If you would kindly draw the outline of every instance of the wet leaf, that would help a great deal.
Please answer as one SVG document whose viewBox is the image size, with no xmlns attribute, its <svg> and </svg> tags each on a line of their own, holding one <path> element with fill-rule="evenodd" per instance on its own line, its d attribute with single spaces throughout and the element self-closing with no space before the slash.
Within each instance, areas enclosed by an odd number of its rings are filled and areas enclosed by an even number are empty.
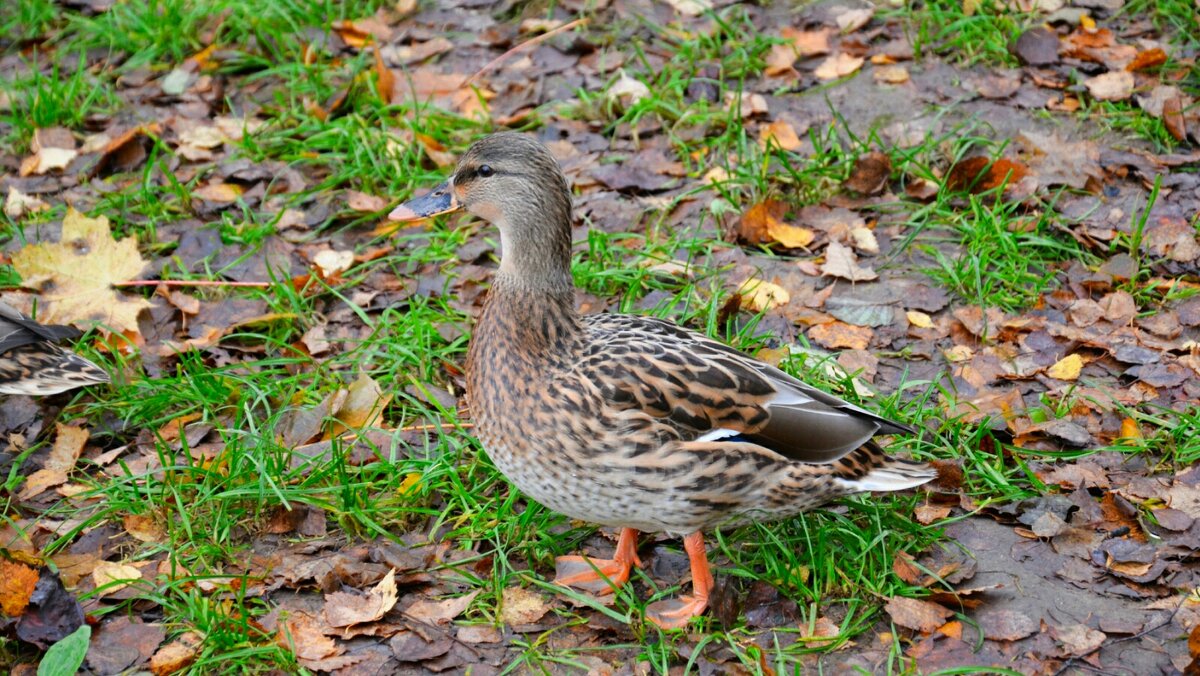
<svg viewBox="0 0 1200 676">
<path fill-rule="evenodd" d="M 754 278 L 746 280 L 738 289 L 737 293 L 741 296 L 742 305 L 752 312 L 764 312 L 789 303 L 791 298 L 789 292 L 779 285 Z"/>
<path fill-rule="evenodd" d="M 1059 37 L 1053 30 L 1041 26 L 1030 29 L 1021 34 L 1013 46 L 1011 51 L 1024 65 L 1041 66 L 1056 64 L 1059 59 Z"/>
<path fill-rule="evenodd" d="M 894 596 L 889 598 L 884 608 L 896 625 L 926 633 L 934 631 L 953 615 L 953 612 L 938 604 L 911 598 Z"/>
<path fill-rule="evenodd" d="M 114 291 L 112 283 L 137 279 L 147 265 L 139 253 L 136 240 L 131 236 L 118 241 L 112 237 L 107 217 L 89 218 L 70 207 L 63 221 L 61 242 L 28 245 L 12 255 L 12 262 L 28 288 L 40 289 L 39 320 L 46 323 L 71 324 L 100 323 L 104 329 L 131 335 L 139 335 L 137 315 L 151 304 L 143 298 Z"/>
<path fill-rule="evenodd" d="M 525 588 L 513 586 L 504 589 L 501 602 L 501 616 L 504 622 L 510 626 L 516 626 L 532 624 L 538 621 L 550 610 L 550 606 L 542 595 Z"/>
<path fill-rule="evenodd" d="M 25 564 L 0 558 L 0 613 L 8 617 L 20 617 L 24 612 L 34 591 L 40 576 L 36 569 Z"/>
<path fill-rule="evenodd" d="M 877 274 L 870 266 L 860 266 L 857 261 L 857 257 L 850 248 L 843 245 L 833 240 L 826 249 L 826 260 L 821 269 L 823 275 L 843 278 L 852 281 L 869 281 L 878 278 Z"/>
<path fill-rule="evenodd" d="M 1054 364 L 1047 370 L 1047 375 L 1058 380 L 1075 380 L 1079 377 L 1083 364 L 1082 358 L 1077 354 L 1073 354 L 1065 357 Z"/>
<path fill-rule="evenodd" d="M 375 621 L 381 618 L 396 604 L 398 597 L 395 575 L 395 569 L 391 569 L 377 585 L 366 594 L 337 592 L 325 596 L 324 616 L 331 627 L 346 627 L 356 624 Z"/>
<path fill-rule="evenodd" d="M 1010 610 L 988 610 L 980 613 L 976 618 L 985 638 L 993 640 L 1014 641 L 1024 638 L 1038 632 L 1040 626 L 1038 622 L 1027 615 L 1018 611 Z"/>
<path fill-rule="evenodd" d="M 865 62 L 864 58 L 850 55 L 845 53 L 838 53 L 829 57 L 815 69 L 814 74 L 820 80 L 835 80 L 857 72 Z"/>
<path fill-rule="evenodd" d="M 881 193 L 885 189 L 890 178 L 892 167 L 890 156 L 878 151 L 873 151 L 858 157 L 850 176 L 843 184 L 847 189 L 866 195 L 873 195 Z"/>
</svg>

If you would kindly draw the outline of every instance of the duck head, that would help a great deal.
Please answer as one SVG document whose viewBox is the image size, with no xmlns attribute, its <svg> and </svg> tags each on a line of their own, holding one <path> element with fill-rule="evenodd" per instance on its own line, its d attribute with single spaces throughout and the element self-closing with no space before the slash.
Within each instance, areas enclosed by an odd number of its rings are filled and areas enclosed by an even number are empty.
<svg viewBox="0 0 1200 676">
<path fill-rule="evenodd" d="M 523 283 L 536 285 L 570 283 L 571 199 L 566 180 L 556 160 L 542 144 L 530 135 L 516 133 L 497 133 L 484 138 L 472 145 L 462 157 L 450 178 L 425 195 L 400 204 L 388 215 L 392 221 L 410 221 L 459 210 L 465 210 L 499 227 L 501 238 L 501 259 L 500 274 L 514 277 Z"/>
</svg>

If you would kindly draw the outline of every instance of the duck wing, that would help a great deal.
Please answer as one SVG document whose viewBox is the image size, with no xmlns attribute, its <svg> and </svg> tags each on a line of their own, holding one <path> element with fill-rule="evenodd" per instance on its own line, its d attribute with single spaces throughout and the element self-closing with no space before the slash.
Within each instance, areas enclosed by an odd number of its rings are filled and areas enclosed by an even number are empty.
<svg viewBox="0 0 1200 676">
<path fill-rule="evenodd" d="M 83 334 L 76 329 L 66 326 L 42 325 L 26 317 L 10 306 L 0 302 L 0 394 L 48 395 L 95 383 L 109 382 L 109 375 L 97 365 L 55 344 L 59 341 L 76 338 Z"/>
<path fill-rule="evenodd" d="M 621 409 L 635 408 L 668 421 L 690 441 L 740 441 L 758 444 L 797 462 L 828 463 L 847 455 L 879 434 L 913 433 L 911 428 L 878 415 L 815 388 L 779 370 L 698 333 L 655 318 L 628 315 L 600 314 L 582 318 L 589 337 L 580 362 L 583 373 L 599 386 L 608 403 Z"/>
</svg>

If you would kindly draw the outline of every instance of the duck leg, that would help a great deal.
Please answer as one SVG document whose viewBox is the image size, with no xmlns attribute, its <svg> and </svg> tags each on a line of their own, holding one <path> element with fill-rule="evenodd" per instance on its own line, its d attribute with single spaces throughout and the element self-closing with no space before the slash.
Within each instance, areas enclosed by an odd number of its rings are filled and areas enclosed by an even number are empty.
<svg viewBox="0 0 1200 676">
<path fill-rule="evenodd" d="M 685 537 L 683 541 L 689 559 L 693 584 L 693 597 L 683 596 L 679 598 L 655 602 L 647 607 L 646 617 L 660 627 L 666 629 L 685 628 L 691 618 L 701 615 L 707 607 L 709 598 L 714 582 L 707 558 L 702 532 L 695 532 Z"/>
<path fill-rule="evenodd" d="M 556 558 L 556 574 L 555 583 L 564 586 L 574 587 L 597 594 L 607 594 L 624 585 L 628 580 L 632 567 L 642 565 L 636 553 L 637 539 L 640 531 L 632 528 L 622 528 L 613 559 L 594 559 L 582 556 L 564 556 Z"/>
</svg>

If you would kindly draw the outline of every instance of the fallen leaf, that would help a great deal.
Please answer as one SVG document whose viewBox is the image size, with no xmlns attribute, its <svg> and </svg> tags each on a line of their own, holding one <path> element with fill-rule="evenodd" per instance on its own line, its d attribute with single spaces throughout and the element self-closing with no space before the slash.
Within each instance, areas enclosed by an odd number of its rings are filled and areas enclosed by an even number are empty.
<svg viewBox="0 0 1200 676">
<path fill-rule="evenodd" d="M 188 632 L 157 650 L 150 660 L 150 668 L 154 676 L 164 676 L 178 672 L 186 668 L 194 662 L 197 656 L 201 640 L 199 636 L 192 632 Z"/>
<path fill-rule="evenodd" d="M 755 278 L 750 278 L 743 282 L 736 291 L 741 297 L 742 305 L 753 312 L 764 312 L 790 303 L 790 293 L 781 286 Z"/>
<path fill-rule="evenodd" d="M 787 224 L 772 220 L 767 226 L 767 235 L 775 242 L 786 248 L 804 248 L 811 244 L 815 237 L 815 233 L 808 228 Z"/>
<path fill-rule="evenodd" d="M 1073 354 L 1065 357 L 1054 364 L 1047 370 L 1047 376 L 1060 380 L 1076 380 L 1079 376 L 1083 365 L 1083 361 L 1081 356 L 1077 354 Z"/>
<path fill-rule="evenodd" d="M 147 663 L 166 636 L 166 631 L 161 624 L 143 622 L 134 620 L 126 616 L 115 616 L 109 615 L 98 627 L 87 652 L 87 663 L 93 672 L 103 674 L 119 674 L 134 666 L 141 666 Z"/>
<path fill-rule="evenodd" d="M 932 318 L 928 314 L 918 311 L 906 311 L 906 318 L 911 325 L 920 328 L 932 328 L 933 326 Z"/>
<path fill-rule="evenodd" d="M 55 441 L 44 467 L 32 473 L 26 480 L 19 495 L 20 499 L 27 500 L 43 492 L 49 488 L 66 482 L 89 437 L 89 431 L 85 428 L 71 426 L 56 422 L 56 436 Z"/>
<path fill-rule="evenodd" d="M 878 275 L 870 266 L 859 266 L 856 256 L 851 249 L 835 241 L 831 241 L 826 250 L 826 259 L 821 268 L 822 276 L 832 276 L 854 281 L 868 281 L 876 279 Z"/>
<path fill-rule="evenodd" d="M 41 175 L 51 171 L 62 171 L 78 156 L 78 151 L 74 149 L 51 147 L 43 147 L 20 163 L 19 175 L 23 177 L 33 174 Z"/>
<path fill-rule="evenodd" d="M 1023 32 L 1012 46 L 1011 51 L 1024 65 L 1041 66 L 1056 64 L 1059 60 L 1059 36 L 1052 30 L 1041 25 Z"/>
<path fill-rule="evenodd" d="M 1020 162 L 1003 158 L 993 160 L 984 156 L 973 156 L 957 162 L 950 170 L 946 179 L 947 189 L 955 191 L 969 191 L 972 195 L 990 191 L 1002 186 L 1016 184 L 1029 173 L 1029 167 Z"/>
<path fill-rule="evenodd" d="M 22 563 L 0 558 L 0 610 L 6 617 L 13 618 L 20 617 L 28 605 L 40 576 L 38 570 Z"/>
<path fill-rule="evenodd" d="M 131 565 L 105 561 L 100 561 L 92 571 L 92 576 L 98 596 L 107 596 L 127 587 L 142 579 L 141 570 Z"/>
<path fill-rule="evenodd" d="M 799 151 L 802 147 L 802 143 L 793 126 L 785 120 L 778 120 L 760 128 L 759 141 L 765 149 L 773 143 L 785 151 Z"/>
<path fill-rule="evenodd" d="M 623 68 L 618 73 L 618 77 L 606 92 L 606 96 L 623 110 L 627 110 L 641 100 L 650 96 L 649 87 L 644 83 L 627 75 Z"/>
<path fill-rule="evenodd" d="M 768 199 L 751 206 L 741 217 L 738 224 L 738 237 L 740 241 L 750 244 L 764 244 L 773 241 L 770 231 L 772 227 L 782 225 L 782 219 L 787 209 L 787 205 L 783 201 Z"/>
<path fill-rule="evenodd" d="M 34 213 L 47 210 L 49 206 L 46 202 L 35 196 L 28 195 L 19 191 L 16 187 L 10 185 L 8 194 L 5 201 L 3 211 L 10 219 L 18 220 L 28 213 Z"/>
<path fill-rule="evenodd" d="M 873 77 L 875 81 L 890 84 L 902 84 L 910 80 L 910 73 L 906 67 L 898 65 L 887 65 L 876 67 L 873 71 Z"/>
<path fill-rule="evenodd" d="M 1128 99 L 1132 94 L 1135 83 L 1133 73 L 1129 71 L 1112 71 L 1086 79 L 1084 83 L 1093 98 L 1103 101 L 1115 101 Z"/>
<path fill-rule="evenodd" d="M 503 589 L 501 605 L 501 618 L 508 626 L 516 626 L 532 624 L 541 619 L 550 609 L 545 597 L 526 588 L 513 586 Z"/>
<path fill-rule="evenodd" d="M 914 518 L 920 523 L 924 525 L 928 525 L 940 520 L 945 519 L 949 514 L 952 508 L 948 505 L 937 505 L 923 504 L 914 508 Z"/>
<path fill-rule="evenodd" d="M 1155 47 L 1139 52 L 1137 55 L 1126 67 L 1127 70 L 1132 72 L 1155 67 L 1166 63 L 1168 57 L 1163 49 Z"/>
<path fill-rule="evenodd" d="M 666 3 L 672 7 L 678 12 L 686 16 L 697 16 L 712 9 L 712 0 L 665 0 Z"/>
<path fill-rule="evenodd" d="M 831 645 L 841 633 L 840 627 L 835 623 L 824 616 L 819 616 L 811 626 L 807 622 L 799 624 L 799 635 L 803 640 L 805 647 L 819 647 Z"/>
<path fill-rule="evenodd" d="M 790 44 L 780 43 L 772 46 L 765 59 L 764 74 L 769 77 L 778 77 L 788 75 L 799 75 L 793 66 L 797 57 L 796 51 Z"/>
<path fill-rule="evenodd" d="M 324 616 L 331 627 L 347 627 L 352 625 L 375 621 L 381 618 L 396 604 L 398 597 L 394 568 L 392 568 L 377 585 L 366 594 L 343 592 L 334 592 L 325 596 Z"/>
<path fill-rule="evenodd" d="M 788 41 L 795 54 L 802 58 L 830 53 L 830 41 L 833 31 L 827 28 L 809 31 L 802 31 L 786 25 L 781 31 L 781 36 Z"/>
<path fill-rule="evenodd" d="M 852 349 L 865 350 L 869 345 L 874 332 L 870 327 L 855 326 L 838 321 L 814 325 L 808 332 L 810 339 L 824 347 L 831 349 Z"/>
<path fill-rule="evenodd" d="M 884 608 L 896 625 L 929 634 L 943 624 L 945 620 L 952 616 L 953 612 L 940 605 L 922 600 L 904 597 L 890 597 Z"/>
<path fill-rule="evenodd" d="M 140 337 L 137 318 L 140 311 L 151 306 L 145 298 L 117 293 L 112 287 L 113 283 L 137 279 L 147 265 L 139 253 L 136 240 L 131 236 L 119 241 L 112 238 L 107 217 L 88 218 L 72 208 L 68 208 L 59 243 L 45 242 L 26 246 L 12 255 L 12 263 L 28 288 L 40 290 L 39 321 L 52 324 L 76 324 L 84 322 L 100 322 L 106 330 Z"/>
<path fill-rule="evenodd" d="M 1015 641 L 1026 637 L 1038 632 L 1040 626 L 1038 622 L 1021 612 L 1008 610 L 989 610 L 981 613 L 975 618 L 986 639 L 992 640 Z"/>
<path fill-rule="evenodd" d="M 1088 627 L 1082 624 L 1073 624 L 1061 627 L 1051 627 L 1050 635 L 1060 642 L 1068 655 L 1077 656 L 1085 655 L 1100 647 L 1107 638 L 1106 634 Z"/>
<path fill-rule="evenodd" d="M 389 206 L 388 200 L 379 196 L 371 195 L 358 191 L 350 190 L 345 193 L 346 203 L 349 208 L 355 211 L 369 213 L 381 212 Z"/>
<path fill-rule="evenodd" d="M 364 371 L 347 389 L 347 396 L 341 404 L 332 414 L 341 423 L 332 425 L 324 437 L 328 440 L 335 437 L 348 430 L 377 426 L 387 405 L 391 401 L 392 395 L 390 391 L 385 393 L 382 387 Z"/>
<path fill-rule="evenodd" d="M 404 613 L 414 619 L 433 625 L 442 625 L 448 623 L 467 609 L 478 594 L 479 589 L 463 596 L 448 598 L 440 601 L 420 600 L 406 608 Z"/>
<path fill-rule="evenodd" d="M 814 75 L 820 80 L 835 80 L 857 72 L 865 62 L 865 58 L 854 56 L 841 52 L 826 58 L 814 71 Z"/>
<path fill-rule="evenodd" d="M 122 521 L 125 530 L 136 539 L 143 542 L 161 542 L 166 535 L 153 516 L 131 514 L 125 516 Z"/>
<path fill-rule="evenodd" d="M 843 185 L 850 190 L 866 195 L 875 195 L 881 193 L 887 185 L 892 171 L 892 164 L 889 156 L 879 151 L 871 151 L 856 158 L 853 170 Z"/>
<path fill-rule="evenodd" d="M 355 260 L 354 252 L 348 250 L 338 251 L 326 249 L 317 253 L 313 258 L 313 262 L 319 270 L 322 278 L 327 280 L 336 279 L 353 265 Z"/>
<path fill-rule="evenodd" d="M 854 9 L 845 9 L 834 16 L 835 22 L 842 33 L 845 34 L 853 32 L 857 30 L 868 23 L 873 16 L 875 11 L 874 7 L 865 7 Z"/>
</svg>

